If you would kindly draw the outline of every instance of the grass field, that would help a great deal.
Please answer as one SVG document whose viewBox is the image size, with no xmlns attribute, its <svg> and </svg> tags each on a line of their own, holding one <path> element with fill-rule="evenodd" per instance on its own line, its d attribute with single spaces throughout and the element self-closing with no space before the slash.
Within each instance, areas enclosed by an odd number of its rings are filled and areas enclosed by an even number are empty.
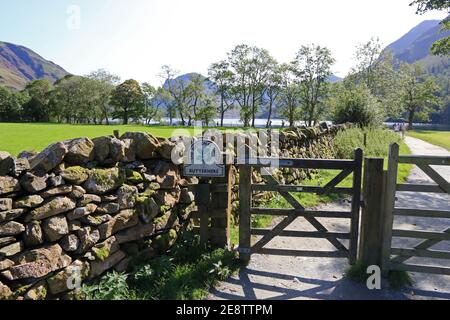
<svg viewBox="0 0 450 320">
<path fill-rule="evenodd" d="M 450 132 L 448 131 L 412 131 L 407 133 L 409 136 L 423 140 L 435 145 L 440 146 L 450 151 Z"/>
<path fill-rule="evenodd" d="M 16 155 L 23 151 L 41 151 L 52 143 L 69 139 L 83 137 L 93 138 L 113 134 L 113 130 L 120 130 L 120 134 L 129 131 L 135 132 L 139 131 L 148 132 L 158 137 L 170 137 L 175 129 L 185 129 L 192 133 L 194 129 L 190 128 L 152 126 L 130 125 L 125 126 L 121 125 L 78 125 L 56 124 L 41 124 L 19 123 L 0 123 L 0 151 L 6 151 L 14 155 Z"/>
</svg>

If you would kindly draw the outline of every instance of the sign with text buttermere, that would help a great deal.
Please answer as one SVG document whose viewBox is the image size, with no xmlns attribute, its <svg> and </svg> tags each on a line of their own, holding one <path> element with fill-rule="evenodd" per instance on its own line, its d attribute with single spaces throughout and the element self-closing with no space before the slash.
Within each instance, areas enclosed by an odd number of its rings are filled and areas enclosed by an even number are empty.
<svg viewBox="0 0 450 320">
<path fill-rule="evenodd" d="M 219 147 L 215 142 L 208 140 L 199 140 L 191 144 L 191 145 L 187 155 L 187 160 L 184 166 L 184 176 L 211 177 L 225 177 L 225 166 L 223 163 L 222 153 Z"/>
</svg>

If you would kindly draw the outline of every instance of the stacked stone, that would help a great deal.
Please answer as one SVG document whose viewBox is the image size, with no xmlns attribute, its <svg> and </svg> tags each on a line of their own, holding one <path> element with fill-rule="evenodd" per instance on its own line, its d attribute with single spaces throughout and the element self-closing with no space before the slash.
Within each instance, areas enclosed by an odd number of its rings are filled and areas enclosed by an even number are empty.
<svg viewBox="0 0 450 320">
<path fill-rule="evenodd" d="M 325 123 L 315 127 L 300 127 L 288 128 L 280 132 L 279 137 L 279 149 L 274 152 L 281 158 L 325 159 L 334 159 L 336 155 L 333 143 L 336 134 L 340 131 L 351 127 L 351 124 L 329 126 Z M 287 168 L 281 168 L 273 173 L 274 177 L 282 184 L 299 184 L 304 180 L 313 178 L 318 175 L 318 170 L 291 169 Z M 234 168 L 236 178 L 236 182 L 233 188 L 232 202 L 233 210 L 233 218 L 237 219 L 239 206 L 238 187 L 239 183 L 237 169 Z M 260 192 L 253 194 L 253 202 L 255 206 L 260 206 L 272 199 L 275 194 L 271 192 Z M 252 180 L 253 183 L 264 183 L 264 178 L 258 171 L 254 170 Z M 235 144 L 227 147 L 228 152 L 234 152 L 236 148 Z M 269 155 L 270 145 L 268 145 L 268 150 L 262 151 Z M 267 137 L 266 141 L 271 141 Z M 239 140 L 236 137 L 235 141 Z"/>
<path fill-rule="evenodd" d="M 194 195 L 187 189 L 188 181 L 181 178 L 179 168 L 170 161 L 173 144 L 169 140 L 156 138 L 146 133 L 126 133 L 119 139 L 111 136 L 92 139 L 84 138 L 55 143 L 38 154 L 24 153 L 15 158 L 4 152 L 0 153 L 0 299 L 45 299 L 66 296 L 81 283 L 97 278 L 109 270 L 126 271 L 129 262 L 133 257 L 149 258 L 165 253 L 174 242 L 188 219 L 193 206 Z"/>
</svg>

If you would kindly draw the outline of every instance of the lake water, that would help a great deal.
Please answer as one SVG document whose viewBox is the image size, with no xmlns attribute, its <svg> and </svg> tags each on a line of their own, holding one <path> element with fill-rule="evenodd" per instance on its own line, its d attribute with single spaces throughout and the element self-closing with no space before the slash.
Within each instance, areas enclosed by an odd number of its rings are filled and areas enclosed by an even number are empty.
<svg viewBox="0 0 450 320">
<path fill-rule="evenodd" d="M 436 131 L 450 131 L 450 126 L 446 125 L 428 124 L 418 123 L 414 123 L 414 129 L 418 129 Z M 242 127 L 243 123 L 240 119 L 236 118 L 229 118 L 224 120 L 224 127 Z M 258 128 L 265 128 L 267 123 L 267 119 L 255 119 L 255 126 Z M 283 127 L 283 119 L 272 119 L 272 127 L 277 128 Z M 172 125 L 181 125 L 181 119 L 175 118 L 177 119 L 173 119 Z M 161 124 L 169 125 L 169 118 L 162 118 Z M 298 121 L 294 124 L 297 126 L 301 126 L 306 125 L 306 121 Z M 385 122 L 385 125 L 391 128 L 396 123 L 390 122 Z M 289 127 L 289 122 L 284 119 L 284 127 Z M 220 119 L 214 119 L 214 123 L 220 124 Z M 332 123 L 332 121 L 322 121 L 327 122 L 330 126 Z M 210 126 L 213 126 L 212 120 Z M 157 122 L 152 124 L 158 124 Z"/>
<path fill-rule="evenodd" d="M 234 118 L 224 119 L 224 127 L 242 127 L 243 123 L 240 119 Z M 276 128 L 279 127 L 283 127 L 283 121 L 285 127 L 289 126 L 289 122 L 285 120 L 281 119 L 272 119 L 272 127 Z M 267 124 L 267 119 L 255 119 L 255 126 L 258 128 L 265 128 Z M 168 118 L 162 118 L 160 124 L 169 125 L 170 122 Z M 181 119 L 173 119 L 172 125 L 182 125 Z M 210 126 L 213 126 L 213 123 L 220 126 L 220 119 L 218 118 L 211 121 Z M 306 125 L 306 122 L 302 121 L 297 121 L 294 125 L 299 126 Z M 326 121 L 327 123 L 332 124 L 330 121 Z M 153 122 L 152 124 L 158 124 Z"/>
</svg>

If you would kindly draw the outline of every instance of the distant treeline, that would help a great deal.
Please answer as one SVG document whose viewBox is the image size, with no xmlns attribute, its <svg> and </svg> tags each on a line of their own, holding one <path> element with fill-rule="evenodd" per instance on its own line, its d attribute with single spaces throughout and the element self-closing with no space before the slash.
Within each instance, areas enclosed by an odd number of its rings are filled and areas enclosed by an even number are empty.
<svg viewBox="0 0 450 320">
<path fill-rule="evenodd" d="M 164 84 L 157 89 L 148 83 L 140 83 L 132 79 L 121 82 L 119 77 L 105 70 L 98 70 L 86 76 L 67 76 L 53 84 L 46 80 L 31 81 L 22 92 L 0 86 L 0 122 L 42 122 L 108 124 L 110 119 L 119 119 L 125 124 L 132 122 L 148 123 L 166 116 L 170 119 L 180 118 L 183 125 L 192 125 L 193 121 L 201 121 L 208 125 L 217 116 L 223 120 L 227 112 L 233 110 L 238 113 L 245 127 L 255 126 L 255 120 L 259 114 L 267 114 L 267 126 L 275 115 L 284 118 L 290 126 L 300 119 L 312 125 L 322 120 L 333 120 L 338 123 L 353 122 L 364 126 L 381 124 L 386 119 L 404 119 L 410 123 L 429 121 L 431 116 L 434 120 L 449 110 L 448 80 L 437 79 L 429 74 L 418 64 L 411 65 L 395 61 L 391 53 L 382 51 L 379 39 L 373 39 L 357 47 L 355 55 L 355 66 L 343 81 L 331 84 L 332 68 L 335 61 L 329 48 L 312 44 L 301 47 L 290 63 L 279 63 L 263 48 L 239 44 L 229 52 L 226 59 L 212 64 L 206 78 L 196 73 L 183 78 L 169 66 L 163 66 L 161 74 Z"/>
</svg>

